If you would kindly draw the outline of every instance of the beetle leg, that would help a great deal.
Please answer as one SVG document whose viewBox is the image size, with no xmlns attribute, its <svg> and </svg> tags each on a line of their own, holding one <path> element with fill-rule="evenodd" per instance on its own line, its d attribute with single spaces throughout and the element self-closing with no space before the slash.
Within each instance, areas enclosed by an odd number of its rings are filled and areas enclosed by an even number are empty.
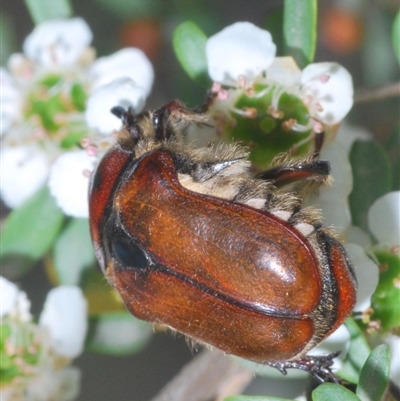
<svg viewBox="0 0 400 401">
<path fill-rule="evenodd" d="M 290 163 L 274 167 L 261 173 L 255 177 L 259 179 L 271 181 L 277 188 L 300 180 L 309 179 L 315 179 L 316 181 L 320 181 L 322 176 L 323 181 L 330 173 L 330 165 L 328 161 L 310 159 L 300 163 L 298 162 L 291 164 Z"/>
<path fill-rule="evenodd" d="M 320 382 L 326 382 L 343 383 L 343 381 L 339 378 L 332 372 L 331 368 L 334 362 L 333 360 L 341 353 L 338 351 L 328 355 L 314 356 L 305 356 L 296 360 L 291 361 L 277 362 L 267 362 L 266 364 L 279 370 L 283 375 L 287 375 L 287 369 L 299 369 L 307 372 L 311 374 L 314 378 Z"/>
<path fill-rule="evenodd" d="M 176 100 L 165 105 L 157 110 L 153 114 L 153 121 L 156 139 L 160 141 L 167 140 L 175 137 L 176 128 L 181 124 L 195 123 L 196 124 L 205 124 L 207 118 L 202 109 L 200 110 L 189 110 L 180 102 Z"/>
</svg>

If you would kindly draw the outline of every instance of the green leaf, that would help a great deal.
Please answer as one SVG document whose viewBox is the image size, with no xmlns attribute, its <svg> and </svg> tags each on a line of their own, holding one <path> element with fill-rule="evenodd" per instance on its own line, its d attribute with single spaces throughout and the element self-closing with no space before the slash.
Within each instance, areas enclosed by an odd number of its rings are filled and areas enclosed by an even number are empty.
<svg viewBox="0 0 400 401">
<path fill-rule="evenodd" d="M 235 395 L 233 396 L 229 396 L 225 398 L 224 397 L 224 401 L 291 401 L 291 400 L 284 398 L 275 397 L 267 396 L 253 396 L 239 395 Z"/>
<path fill-rule="evenodd" d="M 374 253 L 380 265 L 380 273 L 379 282 L 371 301 L 374 312 L 372 319 L 375 320 L 380 320 L 382 328 L 385 332 L 400 327 L 400 288 L 395 284 L 400 276 L 400 259 L 399 255 L 392 253 L 388 250 L 382 249 L 384 250 L 375 250 Z"/>
<path fill-rule="evenodd" d="M 127 312 L 116 312 L 114 313 L 103 314 L 89 318 L 89 332 L 86 344 L 86 349 L 93 352 L 116 355 L 124 355 L 136 352 L 143 348 L 150 338 L 153 332 L 151 325 L 141 320 L 135 318 Z"/>
<path fill-rule="evenodd" d="M 400 64 L 400 10 L 397 14 L 393 23 L 392 32 L 392 38 L 394 51 L 398 61 Z"/>
<path fill-rule="evenodd" d="M 387 345 L 382 344 L 378 346 L 372 351 L 365 364 L 361 372 L 359 384 L 358 385 L 356 391 L 357 396 L 363 401 L 380 401 L 387 386 L 389 381 L 390 367 L 390 351 Z"/>
<path fill-rule="evenodd" d="M 60 284 L 71 285 L 77 285 L 80 283 L 81 275 L 84 270 L 94 265 L 95 258 L 89 231 L 88 219 L 72 219 L 57 239 L 54 249 L 54 265 L 58 280 Z"/>
<path fill-rule="evenodd" d="M 285 55 L 289 55 L 293 57 L 301 69 L 313 61 L 316 47 L 317 23 L 317 0 L 284 0 L 284 17 L 283 28 Z"/>
<path fill-rule="evenodd" d="M 349 390 L 340 385 L 331 383 L 324 383 L 316 388 L 312 393 L 312 401 L 331 401 L 333 400 L 338 401 L 361 401 L 358 397 Z"/>
<path fill-rule="evenodd" d="M 69 0 L 25 0 L 25 3 L 33 20 L 35 24 L 39 24 L 44 21 L 57 18 L 68 18 L 72 16 L 72 9 Z"/>
<path fill-rule="evenodd" d="M 346 327 L 350 334 L 350 346 L 345 359 L 342 364 L 342 367 L 338 375 L 345 380 L 352 383 L 358 383 L 360 373 L 363 366 L 368 357 L 370 352 L 370 348 L 362 332 L 358 326 L 353 319 L 349 318 L 346 322 Z"/>
<path fill-rule="evenodd" d="M 209 87 L 211 83 L 207 70 L 207 62 L 205 48 L 207 40 L 207 36 L 194 22 L 188 21 L 179 25 L 175 30 L 173 37 L 173 47 L 176 55 L 181 65 L 187 74 L 194 80 L 202 85 Z"/>
<path fill-rule="evenodd" d="M 0 247 L 0 256 L 2 263 L 2 267 L 8 269 L 7 263 L 10 262 L 10 273 L 13 277 L 17 277 L 48 251 L 54 242 L 62 226 L 64 219 L 64 214 L 58 207 L 54 199 L 50 194 L 47 186 L 45 186 L 25 202 L 18 208 L 13 210 L 8 217 L 1 232 Z M 18 269 L 13 268 L 17 259 L 19 263 Z"/>
<path fill-rule="evenodd" d="M 96 0 L 97 4 L 111 12 L 115 16 L 125 21 L 133 18 L 137 19 L 156 16 L 162 12 L 165 7 L 165 3 L 161 0 L 113 0 L 114 1 L 106 0 Z"/>
<path fill-rule="evenodd" d="M 400 190 L 400 126 L 395 128 L 389 137 L 384 146 L 389 158 L 391 167 L 392 183 L 392 191 Z"/>
<path fill-rule="evenodd" d="M 389 160 L 384 150 L 381 145 L 374 141 L 364 141 L 356 140 L 352 148 L 350 154 L 350 161 L 353 173 L 353 189 L 349 197 L 349 200 L 353 224 L 354 224 L 367 231 L 368 231 L 368 210 L 374 201 L 391 190 L 391 184 L 392 180 Z"/>
</svg>

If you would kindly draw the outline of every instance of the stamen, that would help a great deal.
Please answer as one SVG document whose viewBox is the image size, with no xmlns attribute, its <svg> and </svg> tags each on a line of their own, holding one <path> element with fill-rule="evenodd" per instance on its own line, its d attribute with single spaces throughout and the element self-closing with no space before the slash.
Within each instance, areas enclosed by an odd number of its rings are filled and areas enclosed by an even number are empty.
<svg viewBox="0 0 400 401">
<path fill-rule="evenodd" d="M 319 80 L 321 83 L 325 83 L 329 81 L 330 77 L 330 75 L 326 74 L 322 74 L 319 76 Z"/>
<path fill-rule="evenodd" d="M 283 130 L 287 132 L 288 132 L 296 125 L 297 121 L 296 119 L 292 118 L 289 119 L 284 121 L 283 121 L 281 125 Z"/>
<path fill-rule="evenodd" d="M 276 109 L 272 106 L 269 106 L 267 109 L 267 114 L 271 116 L 276 119 L 283 119 L 284 115 L 284 112 Z"/>
<path fill-rule="evenodd" d="M 279 103 L 281 95 L 284 93 L 284 88 L 280 86 L 274 88 L 271 104 L 275 110 L 278 110 L 279 108 Z"/>
<path fill-rule="evenodd" d="M 253 97 L 257 99 L 262 97 L 267 94 L 271 90 L 271 86 L 269 84 L 267 87 L 262 90 L 258 92 L 255 92 L 253 96 Z"/>
<path fill-rule="evenodd" d="M 233 108 L 231 108 L 231 111 L 246 118 L 248 118 L 252 119 L 257 117 L 257 109 L 252 107 L 244 107 L 243 109 Z"/>
<path fill-rule="evenodd" d="M 239 75 L 238 79 L 237 83 L 238 81 L 238 85 L 237 87 L 241 89 L 245 89 L 247 85 L 246 84 L 246 77 L 242 75 Z"/>
<path fill-rule="evenodd" d="M 221 89 L 222 87 L 220 83 L 216 82 L 215 81 L 212 85 L 211 90 L 212 93 L 218 93 Z"/>
<path fill-rule="evenodd" d="M 98 152 L 98 148 L 94 145 L 90 145 L 88 146 L 87 146 L 86 150 L 88 155 L 91 156 L 96 156 Z"/>
<path fill-rule="evenodd" d="M 324 110 L 321 104 L 317 102 L 314 106 L 317 111 L 319 112 L 323 112 Z"/>
<path fill-rule="evenodd" d="M 83 176 L 86 178 L 90 178 L 91 174 L 91 171 L 87 169 L 86 169 L 82 171 Z"/>
<path fill-rule="evenodd" d="M 315 120 L 313 126 L 313 131 L 316 133 L 322 133 L 324 130 L 323 124 L 320 122 Z"/>
<path fill-rule="evenodd" d="M 307 106 L 309 106 L 312 102 L 312 96 L 308 95 L 307 95 L 303 98 L 303 103 Z"/>
</svg>

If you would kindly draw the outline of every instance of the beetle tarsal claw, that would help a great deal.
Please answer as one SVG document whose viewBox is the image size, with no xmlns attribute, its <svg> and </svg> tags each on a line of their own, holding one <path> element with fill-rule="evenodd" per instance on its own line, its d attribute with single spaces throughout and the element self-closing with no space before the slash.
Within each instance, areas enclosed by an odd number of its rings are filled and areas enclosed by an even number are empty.
<svg viewBox="0 0 400 401">
<path fill-rule="evenodd" d="M 268 365 L 277 369 L 284 375 L 288 374 L 287 373 L 287 369 L 299 369 L 310 373 L 314 378 L 320 382 L 327 382 L 342 383 L 341 379 L 340 379 L 332 372 L 331 367 L 334 363 L 334 359 L 341 353 L 338 351 L 328 355 L 314 356 L 305 356 L 299 359 L 291 361 L 277 362 L 267 362 L 267 366 Z"/>
</svg>

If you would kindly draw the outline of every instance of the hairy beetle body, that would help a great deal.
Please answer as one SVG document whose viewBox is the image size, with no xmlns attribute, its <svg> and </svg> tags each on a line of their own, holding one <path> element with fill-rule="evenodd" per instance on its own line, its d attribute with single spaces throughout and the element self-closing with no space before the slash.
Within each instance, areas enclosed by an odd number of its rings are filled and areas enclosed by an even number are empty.
<svg viewBox="0 0 400 401">
<path fill-rule="evenodd" d="M 108 279 L 119 292 L 127 307 L 135 316 L 151 322 L 164 324 L 200 342 L 212 345 L 228 353 L 264 363 L 295 360 L 301 357 L 335 330 L 351 312 L 355 302 L 356 284 L 353 271 L 342 246 L 329 230 L 322 227 L 318 213 L 311 209 L 301 209 L 299 199 L 292 194 L 277 192 L 269 181 L 251 178 L 245 152 L 229 144 L 211 149 L 192 149 L 173 139 L 156 140 L 148 129 L 133 141 L 123 139 L 104 157 L 96 171 L 90 191 L 90 219 L 92 236 L 97 256 Z M 151 126 L 152 114 L 143 114 L 134 124 L 136 130 Z M 286 162 L 285 169 L 303 170 L 298 162 Z"/>
</svg>

